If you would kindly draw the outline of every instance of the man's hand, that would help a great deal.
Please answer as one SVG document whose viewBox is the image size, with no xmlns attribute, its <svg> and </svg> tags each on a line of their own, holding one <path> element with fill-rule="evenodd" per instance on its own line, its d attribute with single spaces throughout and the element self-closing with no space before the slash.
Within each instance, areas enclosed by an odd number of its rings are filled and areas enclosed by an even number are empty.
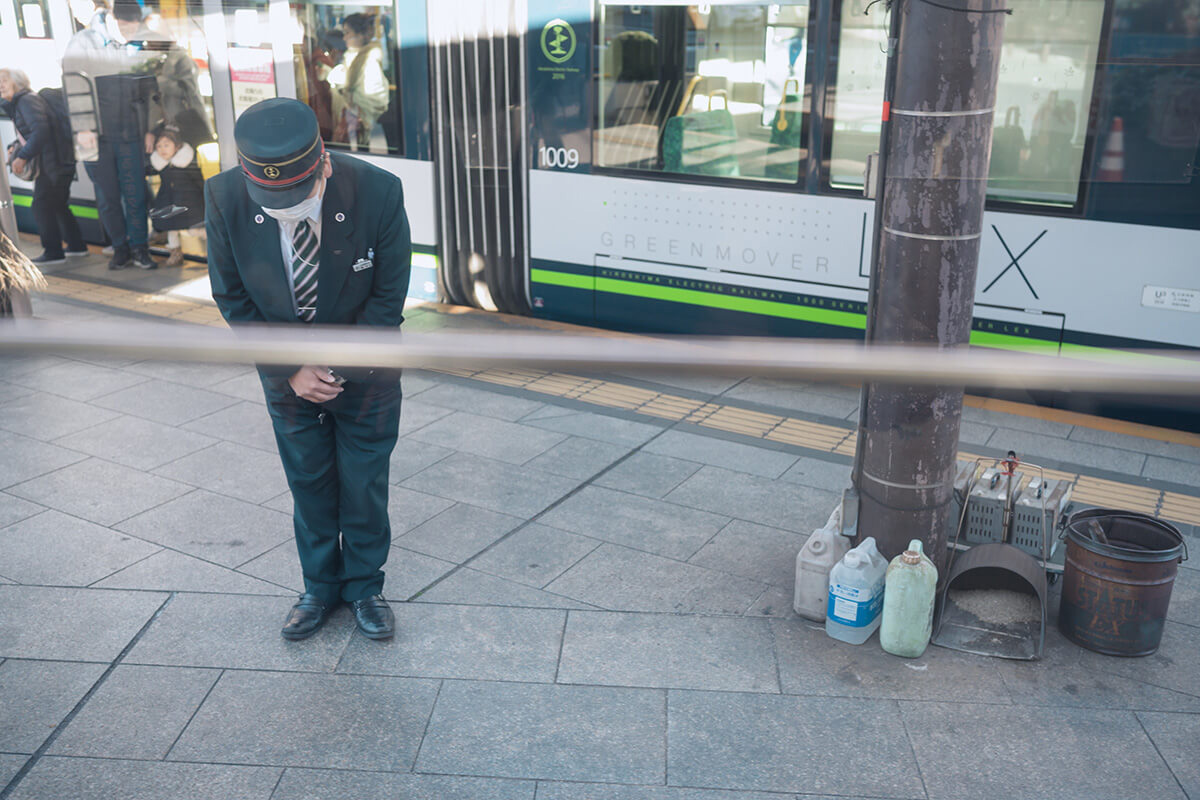
<svg viewBox="0 0 1200 800">
<path fill-rule="evenodd" d="M 14 158 L 11 162 L 11 166 L 14 173 L 20 172 L 24 170 L 26 166 L 26 160 L 21 158 Z"/>
<path fill-rule="evenodd" d="M 144 138 L 145 148 L 145 152 L 148 154 L 154 153 L 156 141 L 154 134 L 150 132 L 146 133 Z"/>
<path fill-rule="evenodd" d="M 311 402 L 318 403 L 326 402 L 336 397 L 343 391 L 342 387 L 337 385 L 328 368 L 309 365 L 304 365 L 288 379 L 289 384 L 296 395 Z"/>
</svg>

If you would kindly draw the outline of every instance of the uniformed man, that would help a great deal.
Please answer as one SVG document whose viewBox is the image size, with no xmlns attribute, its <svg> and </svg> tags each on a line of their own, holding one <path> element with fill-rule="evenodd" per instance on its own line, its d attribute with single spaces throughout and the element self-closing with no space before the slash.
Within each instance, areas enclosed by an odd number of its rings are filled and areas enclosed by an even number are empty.
<svg viewBox="0 0 1200 800">
<path fill-rule="evenodd" d="M 260 102 L 245 111 L 234 126 L 239 165 L 212 178 L 206 183 L 208 258 L 213 297 L 228 323 L 290 323 L 300 327 L 325 325 L 399 326 L 410 275 L 411 243 L 400 179 L 353 157 L 326 153 L 312 109 L 297 100 L 278 98 Z M 311 364 L 295 367 L 258 367 L 280 454 L 294 499 L 294 528 L 306 590 L 289 614 L 281 633 L 287 640 L 312 636 L 334 607 L 345 601 L 353 607 L 359 629 L 369 638 L 392 637 L 394 617 L 382 594 L 384 564 L 391 544 L 387 508 L 389 457 L 397 439 L 401 399 L 398 371 L 353 371 L 330 365 Z"/>
</svg>

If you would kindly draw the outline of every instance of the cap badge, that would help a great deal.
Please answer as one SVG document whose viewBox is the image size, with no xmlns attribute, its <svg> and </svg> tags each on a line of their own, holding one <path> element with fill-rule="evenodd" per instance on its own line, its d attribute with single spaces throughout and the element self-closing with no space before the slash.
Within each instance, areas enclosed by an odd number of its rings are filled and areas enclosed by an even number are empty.
<svg viewBox="0 0 1200 800">
<path fill-rule="evenodd" d="M 278 178 L 280 174 L 280 170 L 276 166 L 272 165 L 267 165 L 264 169 L 264 173 L 267 178 L 272 180 Z"/>
</svg>

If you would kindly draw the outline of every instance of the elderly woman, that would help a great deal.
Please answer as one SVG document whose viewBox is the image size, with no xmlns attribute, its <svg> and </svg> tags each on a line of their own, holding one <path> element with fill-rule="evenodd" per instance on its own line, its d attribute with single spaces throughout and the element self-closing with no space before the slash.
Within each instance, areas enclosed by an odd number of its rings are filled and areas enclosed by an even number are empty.
<svg viewBox="0 0 1200 800">
<path fill-rule="evenodd" d="M 33 260 L 37 265 L 62 263 L 66 256 L 83 256 L 88 252 L 77 222 L 69 209 L 70 187 L 75 174 L 74 154 L 69 142 L 56 134 L 54 117 L 45 100 L 31 89 L 29 78 L 23 70 L 4 68 L 0 70 L 0 97 L 3 109 L 11 118 L 17 133 L 17 141 L 10 150 L 9 162 L 16 172 L 23 170 L 31 159 L 38 158 L 38 169 L 33 191 L 32 209 L 44 252 Z M 64 252 L 64 237 L 68 246 Z"/>
</svg>

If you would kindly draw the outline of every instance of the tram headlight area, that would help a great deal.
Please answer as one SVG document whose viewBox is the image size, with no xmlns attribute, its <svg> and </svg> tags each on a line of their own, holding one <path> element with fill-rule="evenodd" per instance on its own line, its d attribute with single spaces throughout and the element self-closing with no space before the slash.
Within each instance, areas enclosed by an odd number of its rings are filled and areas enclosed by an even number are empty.
<svg viewBox="0 0 1200 800">
<path fill-rule="evenodd" d="M 484 369 L 503 368 L 598 372 L 636 370 L 783 377 L 822 382 L 984 387 L 1011 389 L 1095 392 L 1143 397 L 1200 395 L 1200 357 L 1178 351 L 1102 351 L 1093 358 L 1041 355 L 994 350 L 908 345 L 866 345 L 825 340 L 629 336 L 618 338 L 544 332 L 467 332 L 407 333 L 392 329 L 322 327 L 298 331 L 296 326 L 242 326 L 235 330 L 202 328 L 136 321 L 80 325 L 31 320 L 13 320 L 0 323 L 0 357 L 48 355 L 133 358 L 147 360 L 274 364 L 314 364 L 360 368 Z"/>
</svg>

